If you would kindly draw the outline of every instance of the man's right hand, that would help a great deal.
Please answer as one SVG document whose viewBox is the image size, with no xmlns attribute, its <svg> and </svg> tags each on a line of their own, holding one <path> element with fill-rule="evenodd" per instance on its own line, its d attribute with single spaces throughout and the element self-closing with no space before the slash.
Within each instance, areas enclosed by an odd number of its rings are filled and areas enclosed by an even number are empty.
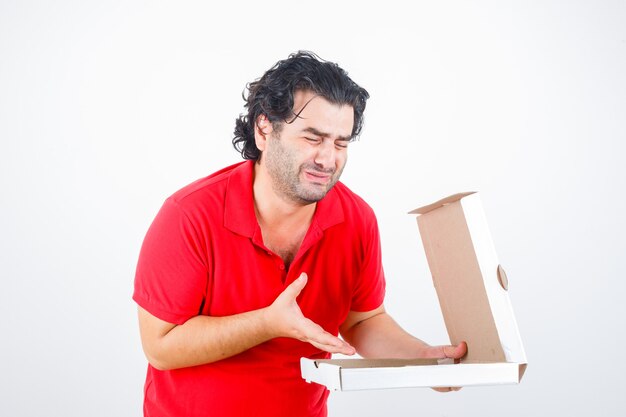
<svg viewBox="0 0 626 417">
<path fill-rule="evenodd" d="M 296 299 L 306 284 L 308 278 L 306 273 L 302 273 L 296 280 L 287 287 L 265 311 L 265 320 L 272 337 L 285 337 L 294 338 L 311 344 L 321 350 L 332 353 L 339 353 L 347 355 L 352 355 L 356 352 L 355 348 L 339 338 L 327 332 L 320 326 L 304 316 L 296 301 Z"/>
<path fill-rule="evenodd" d="M 321 350 L 332 353 L 354 354 L 355 350 L 351 345 L 327 332 L 320 326 L 303 316 L 296 299 L 306 284 L 307 280 L 306 274 L 302 274 L 299 278 L 286 288 L 269 307 L 237 314 L 230 316 L 216 317 L 200 315 L 191 318 L 182 324 L 169 323 L 158 318 L 139 306 L 138 310 L 142 344 L 147 357 L 154 368 L 161 370 L 169 370 L 211 363 L 233 356 L 276 337 L 289 337 L 310 343 Z"/>
</svg>

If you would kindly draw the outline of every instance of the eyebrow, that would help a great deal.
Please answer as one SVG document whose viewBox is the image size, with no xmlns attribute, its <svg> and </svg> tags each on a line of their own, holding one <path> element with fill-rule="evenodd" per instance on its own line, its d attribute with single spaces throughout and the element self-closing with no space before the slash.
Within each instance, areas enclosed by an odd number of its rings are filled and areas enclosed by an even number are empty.
<svg viewBox="0 0 626 417">
<path fill-rule="evenodd" d="M 302 130 L 302 132 L 306 132 L 325 138 L 329 138 L 332 136 L 328 133 L 322 132 L 313 127 L 307 127 Z M 338 136 L 336 140 L 350 142 L 351 138 L 352 137 Z"/>
</svg>

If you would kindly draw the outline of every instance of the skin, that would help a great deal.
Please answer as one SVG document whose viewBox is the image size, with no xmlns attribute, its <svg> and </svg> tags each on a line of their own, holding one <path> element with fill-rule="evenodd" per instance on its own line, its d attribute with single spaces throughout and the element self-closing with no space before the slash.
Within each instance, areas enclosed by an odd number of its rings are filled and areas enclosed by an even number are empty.
<svg viewBox="0 0 626 417">
<path fill-rule="evenodd" d="M 143 349 L 150 363 L 157 369 L 166 370 L 209 363 L 230 357 L 276 337 L 290 337 L 309 343 L 326 352 L 351 355 L 357 352 L 364 357 L 405 358 L 460 358 L 468 352 L 465 342 L 455 346 L 431 346 L 405 332 L 387 313 L 383 305 L 369 312 L 350 312 L 346 320 L 340 327 L 341 338 L 336 337 L 305 317 L 295 300 L 307 283 L 307 277 L 304 273 L 285 289 L 269 307 L 227 317 L 197 316 L 180 325 L 164 322 L 139 307 L 139 322 Z M 274 131 L 273 125 L 262 114 L 256 121 L 255 142 L 262 155 L 255 165 L 253 189 L 256 215 L 267 247 L 279 255 L 289 264 L 295 255 L 310 224 L 318 202 L 339 179 L 347 160 L 348 147 L 353 125 L 353 110 L 350 106 L 333 104 L 309 91 L 298 91 L 294 97 L 294 113 L 302 112 L 291 124 L 283 123 L 279 131 Z M 437 388 L 439 392 L 458 388 Z"/>
</svg>

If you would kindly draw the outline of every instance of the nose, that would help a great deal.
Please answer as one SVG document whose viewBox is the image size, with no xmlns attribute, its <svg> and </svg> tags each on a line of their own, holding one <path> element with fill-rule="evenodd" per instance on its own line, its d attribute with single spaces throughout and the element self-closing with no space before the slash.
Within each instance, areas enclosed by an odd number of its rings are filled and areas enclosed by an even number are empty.
<svg viewBox="0 0 626 417">
<path fill-rule="evenodd" d="M 328 140 L 324 140 L 317 148 L 317 152 L 314 160 L 316 164 L 323 169 L 334 168 L 335 164 L 335 147 L 333 141 Z"/>
</svg>

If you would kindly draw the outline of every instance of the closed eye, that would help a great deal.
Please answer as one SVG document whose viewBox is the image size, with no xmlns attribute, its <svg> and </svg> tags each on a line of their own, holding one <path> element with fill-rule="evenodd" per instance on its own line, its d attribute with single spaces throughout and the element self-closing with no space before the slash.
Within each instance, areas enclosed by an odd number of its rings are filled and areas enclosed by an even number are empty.
<svg viewBox="0 0 626 417">
<path fill-rule="evenodd" d="M 321 143 L 321 139 L 320 138 L 306 137 L 304 139 L 313 144 L 316 144 Z"/>
</svg>

